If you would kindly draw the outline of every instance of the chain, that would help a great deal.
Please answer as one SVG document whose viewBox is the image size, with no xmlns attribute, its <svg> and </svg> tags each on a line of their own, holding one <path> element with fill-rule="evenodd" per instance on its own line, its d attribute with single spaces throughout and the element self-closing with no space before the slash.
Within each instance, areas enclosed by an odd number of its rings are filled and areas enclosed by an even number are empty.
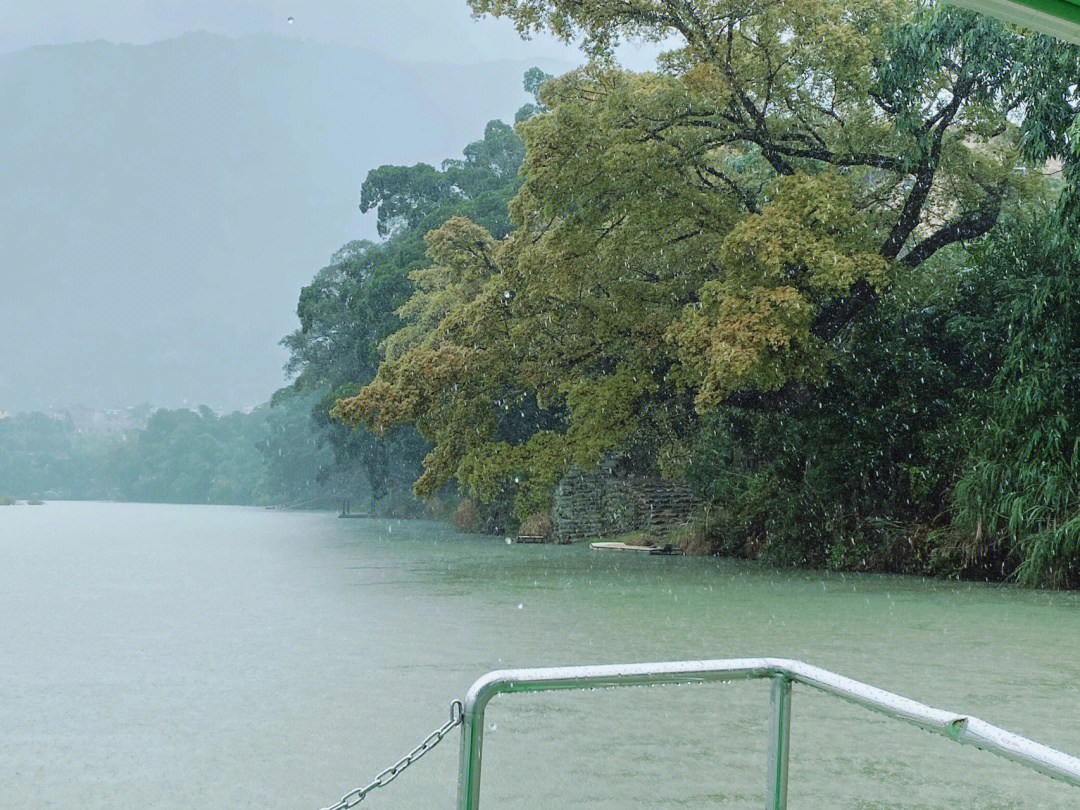
<svg viewBox="0 0 1080 810">
<path fill-rule="evenodd" d="M 345 810 L 356 806 L 373 790 L 386 786 L 411 765 L 439 744 L 450 731 L 463 722 L 463 706 L 460 700 L 454 700 L 450 705 L 450 719 L 442 726 L 430 734 L 421 743 L 391 766 L 380 772 L 368 785 L 353 790 L 343 796 L 338 802 L 322 810 Z"/>
</svg>

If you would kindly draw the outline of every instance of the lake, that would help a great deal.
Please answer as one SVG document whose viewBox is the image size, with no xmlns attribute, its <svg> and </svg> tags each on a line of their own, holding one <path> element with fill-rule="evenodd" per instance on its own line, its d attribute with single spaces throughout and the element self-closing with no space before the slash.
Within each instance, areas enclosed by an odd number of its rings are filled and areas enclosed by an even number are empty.
<svg viewBox="0 0 1080 810">
<path fill-rule="evenodd" d="M 337 519 L 334 515 L 220 507 L 75 503 L 0 508 L 0 808 L 321 808 L 392 763 L 447 718 L 448 704 L 484 672 L 501 667 L 770 655 L 800 659 L 940 707 L 968 713 L 1076 754 L 1080 751 L 1080 599 L 1076 595 L 898 577 L 771 570 L 739 561 L 599 553 L 580 546 L 508 545 L 500 538 L 463 535 L 439 523 Z M 763 807 L 768 685 L 746 683 L 498 696 L 487 710 L 482 808 L 755 808 Z M 1015 765 L 796 686 L 793 693 L 789 805 L 793 808 L 1055 808 L 1076 805 L 1080 792 Z M 363 808 L 453 808 L 459 743 L 457 733 L 391 785 L 367 797 Z"/>
</svg>

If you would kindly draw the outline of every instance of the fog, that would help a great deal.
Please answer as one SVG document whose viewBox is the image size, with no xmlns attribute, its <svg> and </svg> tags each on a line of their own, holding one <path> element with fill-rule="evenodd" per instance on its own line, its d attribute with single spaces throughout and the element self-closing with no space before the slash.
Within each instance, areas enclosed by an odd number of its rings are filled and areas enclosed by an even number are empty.
<svg viewBox="0 0 1080 810">
<path fill-rule="evenodd" d="M 522 42 L 505 21 L 473 20 L 464 2 L 436 3 L 304 3 L 301 11 L 283 3 L 124 4 L 122 14 L 112 3 L 0 3 L 0 110 L 0 411 L 16 412 L 82 405 L 102 409 L 147 403 L 164 408 L 205 403 L 220 411 L 257 405 L 284 383 L 280 338 L 295 328 L 298 291 L 344 241 L 375 236 L 374 220 L 358 211 L 358 190 L 368 169 L 384 164 L 439 163 L 479 136 L 490 118 L 509 120 L 527 98 L 520 77 L 533 64 L 558 73 L 580 60 L 580 54 L 548 37 Z M 630 63 L 649 55 L 631 47 L 623 52 Z"/>
</svg>

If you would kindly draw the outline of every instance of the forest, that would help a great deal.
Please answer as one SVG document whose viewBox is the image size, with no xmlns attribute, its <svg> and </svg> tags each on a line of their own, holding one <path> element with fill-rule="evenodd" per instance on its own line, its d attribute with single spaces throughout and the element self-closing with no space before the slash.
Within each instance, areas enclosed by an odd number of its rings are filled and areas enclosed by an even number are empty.
<svg viewBox="0 0 1080 810">
<path fill-rule="evenodd" d="M 640 473 L 689 481 L 710 508 L 711 518 L 683 535 L 688 547 L 788 564 L 1006 579 L 1035 586 L 1080 585 L 1080 415 L 1075 168 L 1080 50 L 956 7 L 918 2 L 721 2 L 697 4 L 552 0 L 471 0 L 474 12 L 510 18 L 524 35 L 537 30 L 583 39 L 589 65 L 538 85 L 536 105 L 518 115 L 514 133 L 522 147 L 485 158 L 492 183 L 474 187 L 468 164 L 376 170 L 364 186 L 365 205 L 376 205 L 386 234 L 424 234 L 427 262 L 408 273 L 410 293 L 395 311 L 401 326 L 379 339 L 376 372 L 356 370 L 331 415 L 383 435 L 411 428 L 431 445 L 414 488 L 421 497 L 455 486 L 496 521 L 525 521 L 549 508 L 556 482 L 572 467 L 593 468 L 611 456 Z M 624 72 L 611 59 L 613 46 L 624 37 L 680 42 L 653 73 Z M 306 293 L 318 317 L 351 298 L 318 280 Z M 309 319 L 301 334 L 341 334 Z M 488 206 L 501 194 L 509 198 L 508 213 Z"/>
<path fill-rule="evenodd" d="M 166 503 L 257 505 L 311 508 L 339 505 L 344 497 L 361 499 L 370 492 L 359 470 L 336 465 L 333 454 L 311 423 L 312 400 L 297 397 L 247 413 L 217 414 L 208 408 L 153 411 L 143 426 L 119 431 L 94 431 L 79 427 L 70 417 L 58 418 L 40 413 L 23 413 L 0 420 L 0 492 L 11 498 L 86 499 Z"/>
<path fill-rule="evenodd" d="M 302 503 L 360 490 L 382 511 L 446 514 L 455 504 L 467 528 L 505 532 L 544 521 L 563 475 L 606 465 L 691 486 L 704 507 L 677 537 L 686 550 L 792 565 L 1000 580 L 1047 587 L 1080 587 L 1080 254 L 1077 181 L 1080 50 L 960 8 L 910 0 L 801 0 L 779 4 L 726 0 L 696 5 L 635 0 L 469 0 L 475 13 L 509 18 L 524 36 L 541 29 L 583 44 L 588 64 L 557 78 L 533 68 L 524 79 L 534 101 L 516 112 L 513 125 L 493 120 L 458 159 L 373 169 L 361 186 L 361 210 L 377 212 L 379 240 L 346 243 L 300 293 L 297 331 L 285 337 L 291 383 L 252 415 L 159 411 L 144 429 L 104 447 L 60 436 L 85 496 L 215 503 Z M 647 74 L 621 70 L 611 54 L 626 37 L 676 45 Z M 0 422 L 0 443 L 15 441 L 10 419 Z"/>
</svg>

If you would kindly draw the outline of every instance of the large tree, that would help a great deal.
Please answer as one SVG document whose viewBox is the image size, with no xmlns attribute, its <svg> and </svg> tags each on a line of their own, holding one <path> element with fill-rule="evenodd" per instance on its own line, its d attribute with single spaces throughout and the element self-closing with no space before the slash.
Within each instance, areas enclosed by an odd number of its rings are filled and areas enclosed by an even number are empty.
<svg viewBox="0 0 1080 810">
<path fill-rule="evenodd" d="M 358 468 L 363 471 L 375 500 L 415 478 L 426 445 L 411 428 L 381 435 L 328 418 L 336 400 L 354 393 L 373 378 L 382 355 L 381 342 L 403 325 L 396 312 L 415 290 L 408 273 L 426 265 L 424 235 L 453 216 L 466 216 L 501 238 L 510 230 L 508 203 L 520 186 L 518 171 L 525 148 L 510 126 L 498 120 L 487 123 L 482 138 L 465 146 L 462 158 L 444 160 L 439 169 L 423 163 L 406 166 L 384 165 L 369 172 L 361 188 L 361 211 L 376 211 L 378 230 L 385 238 L 382 242 L 356 241 L 342 247 L 301 293 L 297 309 L 301 327 L 282 341 L 291 355 L 286 371 L 296 379 L 274 399 L 281 402 L 293 393 L 315 398 L 312 425 L 333 451 L 335 462 L 321 476 L 339 478 Z M 537 68 L 526 73 L 526 88 L 549 77 Z M 540 110 L 539 102 L 518 113 L 523 117 Z"/>
<path fill-rule="evenodd" d="M 582 35 L 592 64 L 546 84 L 540 94 L 547 111 L 517 125 L 526 146 L 523 186 L 511 208 L 516 231 L 500 240 L 468 220 L 452 220 L 428 236 L 432 267 L 413 273 L 419 290 L 401 312 L 408 323 L 386 343 L 386 357 L 374 382 L 338 406 L 338 414 L 383 428 L 411 421 L 435 444 L 417 489 L 427 493 L 455 475 L 481 496 L 518 486 L 521 513 L 541 502 L 558 472 L 571 462 L 592 463 L 613 447 L 675 470 L 700 412 L 732 400 L 762 408 L 798 409 L 851 347 L 852 328 L 895 283 L 932 283 L 956 244 L 984 235 L 1002 218 L 1048 195 L 1040 170 L 1049 158 L 1065 156 L 1065 132 L 1075 113 L 1079 50 L 969 12 L 932 4 L 871 0 L 470 0 L 475 12 L 510 17 L 525 35 L 545 28 L 568 40 Z M 611 47 L 626 36 L 678 42 L 656 73 L 628 74 L 610 63 Z"/>
</svg>

